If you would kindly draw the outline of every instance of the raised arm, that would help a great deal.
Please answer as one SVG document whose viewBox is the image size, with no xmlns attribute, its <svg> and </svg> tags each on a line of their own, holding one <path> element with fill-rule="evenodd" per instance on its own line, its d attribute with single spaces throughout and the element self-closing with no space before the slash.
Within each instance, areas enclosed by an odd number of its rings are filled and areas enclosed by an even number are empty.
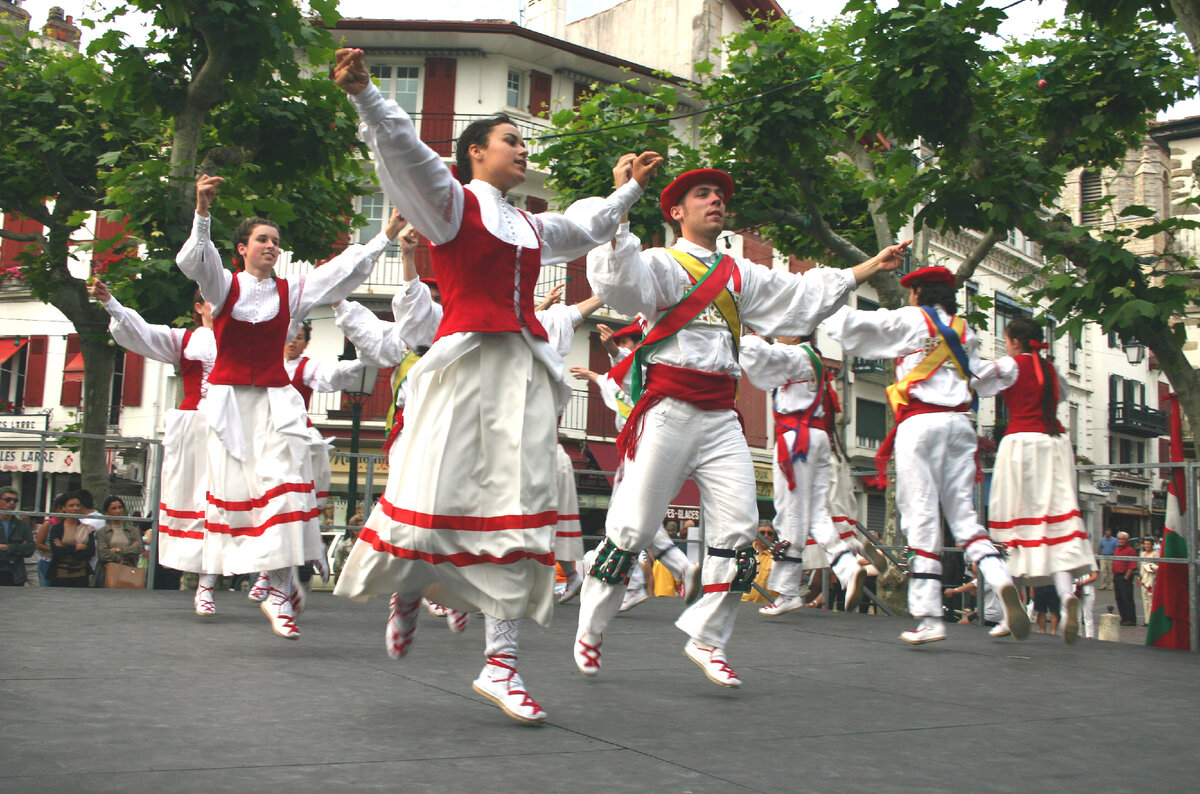
<svg viewBox="0 0 1200 794">
<path fill-rule="evenodd" d="M 393 296 L 392 307 L 400 335 L 411 348 L 426 347 L 431 345 L 439 327 L 443 314 L 442 306 L 433 301 L 429 286 L 419 280 L 415 280 L 408 283 L 402 292 L 398 292 Z"/>
<path fill-rule="evenodd" d="M 150 359 L 168 364 L 177 364 L 181 360 L 183 331 L 165 326 L 148 324 L 136 311 L 126 308 L 113 297 L 105 284 L 96 278 L 89 285 L 89 291 L 110 315 L 110 331 L 115 342 L 121 347 Z"/>
<path fill-rule="evenodd" d="M 356 348 L 361 363 L 381 368 L 391 367 L 398 364 L 408 352 L 409 348 L 401 336 L 397 324 L 382 320 L 364 306 L 352 301 L 343 301 L 335 307 L 335 322 L 337 326 Z"/>
<path fill-rule="evenodd" d="M 632 204 L 640 197 L 663 159 L 655 152 L 646 151 L 639 155 L 625 154 L 614 168 L 615 191 L 606 198 L 592 197 L 574 203 L 561 214 L 543 213 L 535 216 L 542 241 L 542 264 L 551 264 L 573 260 L 583 255 L 593 248 L 611 240 Z"/>
<path fill-rule="evenodd" d="M 324 393 L 340 391 L 354 383 L 366 364 L 362 359 L 331 362 L 315 362 L 310 359 L 310 364 L 304 370 L 303 379 L 304 383 L 315 391 Z"/>
<path fill-rule="evenodd" d="M 360 134 L 372 152 L 380 183 L 389 200 L 413 225 L 419 232 L 436 244 L 446 243 L 456 236 L 461 223 L 463 202 L 463 187 L 453 176 L 440 156 L 420 140 L 411 119 L 395 102 L 384 99 L 370 79 L 361 49 L 337 50 L 333 78 L 348 94 L 361 119 Z"/>
<path fill-rule="evenodd" d="M 797 345 L 771 345 L 759 336 L 745 335 L 741 340 L 739 361 L 752 384 L 756 387 L 768 391 L 798 380 L 811 380 L 814 376 L 814 370 L 807 346 Z"/>
<path fill-rule="evenodd" d="M 668 267 L 658 262 L 647 252 L 642 251 L 640 239 L 629 230 L 629 225 L 622 222 L 612 243 L 599 246 L 587 254 L 587 277 L 595 295 L 618 313 L 633 316 L 639 314 L 655 317 L 658 308 L 672 305 L 682 297 L 678 276 Z"/>
<path fill-rule="evenodd" d="M 219 313 L 227 296 L 232 280 L 232 274 L 224 266 L 217 251 L 210 238 L 211 217 L 208 210 L 215 197 L 217 187 L 224 179 L 203 174 L 196 182 L 197 201 L 191 234 L 178 254 L 176 262 L 182 273 L 198 283 L 202 295 L 211 305 L 214 316 Z"/>
</svg>

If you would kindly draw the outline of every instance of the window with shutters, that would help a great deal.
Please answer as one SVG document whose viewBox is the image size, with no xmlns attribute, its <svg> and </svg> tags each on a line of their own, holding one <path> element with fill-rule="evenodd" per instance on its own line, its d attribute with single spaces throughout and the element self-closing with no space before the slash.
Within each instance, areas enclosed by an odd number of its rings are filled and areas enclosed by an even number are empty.
<svg viewBox="0 0 1200 794">
<path fill-rule="evenodd" d="M 27 337 L 5 337 L 0 339 L 0 409 L 0 413 L 21 408 L 24 404 L 26 375 L 29 347 Z"/>
<path fill-rule="evenodd" d="M 409 114 L 417 114 L 420 85 L 420 67 L 379 64 L 369 66 L 371 75 L 378 82 L 381 93 L 386 99 L 392 99 Z"/>
<path fill-rule="evenodd" d="M 1099 222 L 1100 210 L 1092 205 L 1104 197 L 1104 190 L 1100 174 L 1090 170 L 1084 170 L 1080 177 L 1080 187 L 1081 223 L 1085 225 L 1094 225 Z"/>
<path fill-rule="evenodd" d="M 883 439 L 887 436 L 886 416 L 887 408 L 885 404 L 857 397 L 855 404 L 855 428 L 858 447 L 878 448 Z"/>
<path fill-rule="evenodd" d="M 521 104 L 521 91 L 522 87 L 521 72 L 511 69 L 507 71 L 506 92 L 506 104 L 510 107 L 515 108 L 519 108 Z"/>
</svg>

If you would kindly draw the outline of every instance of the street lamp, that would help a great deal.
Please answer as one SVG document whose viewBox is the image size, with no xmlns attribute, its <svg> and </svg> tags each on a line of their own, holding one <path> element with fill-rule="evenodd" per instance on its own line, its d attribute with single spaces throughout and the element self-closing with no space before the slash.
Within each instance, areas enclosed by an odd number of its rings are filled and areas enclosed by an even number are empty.
<svg viewBox="0 0 1200 794">
<path fill-rule="evenodd" d="M 1141 364 L 1145 357 L 1146 347 L 1139 342 L 1135 340 L 1123 344 L 1122 347 L 1129 363 L 1134 366 Z"/>
<path fill-rule="evenodd" d="M 352 416 L 351 439 L 348 478 L 348 508 L 347 523 L 354 514 L 358 499 L 358 460 L 360 432 L 363 405 L 372 395 L 378 375 L 378 368 L 363 365 L 353 382 L 343 389 L 343 397 L 352 405 Z"/>
</svg>

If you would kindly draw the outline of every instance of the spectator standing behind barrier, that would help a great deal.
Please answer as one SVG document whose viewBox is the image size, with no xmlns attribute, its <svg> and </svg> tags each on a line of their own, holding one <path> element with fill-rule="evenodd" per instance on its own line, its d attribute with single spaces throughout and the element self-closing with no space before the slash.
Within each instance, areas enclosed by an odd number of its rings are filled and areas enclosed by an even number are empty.
<svg viewBox="0 0 1200 794">
<path fill-rule="evenodd" d="M 1099 552 L 1101 556 L 1113 555 L 1118 545 L 1118 540 L 1114 535 L 1112 529 L 1105 529 L 1099 544 Z M 1102 590 L 1113 588 L 1113 560 L 1102 560 L 1098 588 Z"/>
<path fill-rule="evenodd" d="M 51 563 L 47 576 L 52 587 L 88 587 L 92 572 L 91 561 L 95 553 L 94 527 L 75 516 L 93 511 L 85 507 L 81 495 L 83 491 L 68 493 L 62 507 L 62 512 L 76 515 L 46 525 L 46 544 L 51 550 Z"/>
<path fill-rule="evenodd" d="M 99 565 L 95 579 L 97 587 L 104 587 L 104 566 L 108 563 L 116 563 L 131 567 L 137 567 L 143 550 L 143 543 L 136 528 L 130 522 L 109 519 L 104 526 L 96 531 L 96 542 Z M 103 504 L 103 514 L 112 517 L 127 516 L 125 504 L 119 497 L 109 496 Z"/>
<path fill-rule="evenodd" d="M 777 538 L 775 530 L 769 523 L 760 522 L 758 533 L 761 537 L 756 538 L 753 545 L 757 554 L 758 564 L 758 571 L 754 582 L 764 590 L 767 590 L 767 584 L 773 559 L 770 548 L 761 538 L 773 543 Z M 753 588 L 742 596 L 743 602 L 772 603 L 777 593 L 768 590 L 771 594 L 771 599 L 765 598 L 757 589 Z"/>
<path fill-rule="evenodd" d="M 35 538 L 35 547 L 38 553 L 38 573 L 39 587 L 50 587 L 49 574 L 52 558 L 52 549 L 49 543 L 48 533 L 51 528 L 60 522 L 60 519 L 51 517 L 37 527 Z M 62 513 L 68 494 L 60 493 L 53 498 L 50 513 Z"/>
<path fill-rule="evenodd" d="M 1151 537 L 1142 538 L 1142 548 L 1140 556 L 1143 560 L 1140 564 L 1139 579 L 1139 589 L 1141 594 L 1143 607 L 1143 626 L 1147 625 L 1148 619 L 1152 611 L 1152 599 L 1158 565 L 1154 562 L 1144 561 L 1149 558 L 1156 558 L 1160 556 Z"/>
<path fill-rule="evenodd" d="M 1121 626 L 1137 626 L 1136 613 L 1133 595 L 1134 581 L 1138 565 L 1137 561 L 1128 561 L 1121 559 L 1112 562 L 1113 585 Z M 1129 534 L 1121 531 L 1117 536 L 1117 547 L 1112 554 L 1123 557 L 1136 557 L 1137 552 L 1129 542 Z"/>
<path fill-rule="evenodd" d="M 2 488 L 0 492 L 0 586 L 24 586 L 26 582 L 25 558 L 34 552 L 35 547 L 32 530 L 28 522 L 17 516 L 7 513 L 19 509 L 19 493 L 11 488 Z"/>
</svg>

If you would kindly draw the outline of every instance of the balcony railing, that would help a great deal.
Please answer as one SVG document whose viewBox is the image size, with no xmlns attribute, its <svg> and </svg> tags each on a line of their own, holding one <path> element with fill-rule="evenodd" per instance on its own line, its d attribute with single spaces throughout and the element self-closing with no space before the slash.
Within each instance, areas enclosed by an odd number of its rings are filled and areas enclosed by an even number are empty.
<svg viewBox="0 0 1200 794">
<path fill-rule="evenodd" d="M 493 117 L 495 114 L 410 114 L 422 140 L 444 156 L 454 156 L 454 143 L 467 126 L 480 119 Z M 547 132 L 550 125 L 547 120 L 514 118 L 513 122 L 521 134 L 531 154 L 539 154 L 544 145 L 537 138 Z"/>
<path fill-rule="evenodd" d="M 854 357 L 852 362 L 851 369 L 855 374 L 866 374 L 885 375 L 888 370 L 888 361 L 885 359 L 874 359 Z"/>
<path fill-rule="evenodd" d="M 1168 432 L 1166 412 L 1131 402 L 1113 402 L 1110 406 L 1109 428 L 1112 430 L 1147 438 L 1164 435 Z"/>
</svg>

